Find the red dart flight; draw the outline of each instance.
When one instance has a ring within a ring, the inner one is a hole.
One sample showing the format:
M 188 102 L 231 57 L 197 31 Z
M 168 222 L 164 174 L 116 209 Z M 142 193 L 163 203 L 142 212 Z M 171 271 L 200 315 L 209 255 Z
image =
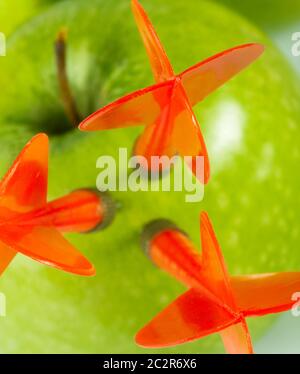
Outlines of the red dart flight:
M 225 51 L 197 64 L 178 75 L 175 74 L 166 53 L 152 24 L 144 10 L 137 0 L 132 0 L 132 7 L 136 22 L 149 58 L 156 84 L 128 95 L 97 111 L 84 120 L 78 127 L 84 131 L 93 131 L 141 125 L 146 125 L 145 130 L 136 142 L 134 150 L 135 155 L 144 156 L 147 161 L 147 165 L 151 165 L 151 156 L 161 156 L 165 155 L 171 157 L 176 154 L 192 157 L 192 161 L 189 165 L 194 173 L 201 182 L 207 183 L 210 175 L 209 162 L 205 143 L 197 120 L 193 112 L 192 107 L 245 68 L 262 54 L 264 47 L 258 44 L 246 44 Z M 196 156 L 202 156 L 204 160 L 204 170 L 197 174 Z
M 174 225 L 168 221 L 155 221 L 146 226 L 142 238 L 142 242 L 148 255 L 157 266 L 166 271 L 187 286 L 189 290 L 177 299 L 157 316 L 137 334 L 136 341 L 138 345 L 149 348 L 157 348 L 171 346 L 195 340 L 213 333 L 220 333 L 227 353 L 253 353 L 252 344 L 245 317 L 262 316 L 266 314 L 287 311 L 293 306 L 292 295 L 300 290 L 300 273 L 292 272 L 229 277 L 223 257 L 212 226 L 206 213 L 202 213 L 200 226 L 202 247 L 202 254 L 197 253 L 193 245 L 186 235 Z
M 95 274 L 95 270 L 92 264 L 66 240 L 62 236 L 60 231 L 69 232 L 86 232 L 94 229 L 99 225 L 104 224 L 107 217 L 106 209 L 107 205 L 105 199 L 90 190 L 79 190 L 47 204 L 48 154 L 48 137 L 44 134 L 38 134 L 25 147 L 0 183 L 0 273 L 1 275 L 18 252 L 40 262 L 65 271 L 81 275 L 89 276 Z

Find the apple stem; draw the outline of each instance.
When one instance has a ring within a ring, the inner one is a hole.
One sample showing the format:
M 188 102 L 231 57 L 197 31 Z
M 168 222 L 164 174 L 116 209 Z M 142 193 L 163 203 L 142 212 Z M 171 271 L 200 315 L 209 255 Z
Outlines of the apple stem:
M 66 44 L 67 37 L 67 33 L 65 28 L 58 33 L 55 43 L 55 51 L 57 70 L 57 74 L 60 91 L 61 96 L 66 114 L 72 126 L 77 127 L 81 120 L 81 117 L 77 108 L 76 103 L 71 90 L 67 73 L 66 64 L 66 58 L 67 42 Z

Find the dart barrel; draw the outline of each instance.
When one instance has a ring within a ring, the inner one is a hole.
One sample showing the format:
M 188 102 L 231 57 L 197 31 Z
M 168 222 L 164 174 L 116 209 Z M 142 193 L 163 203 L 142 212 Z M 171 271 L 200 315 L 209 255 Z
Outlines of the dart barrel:
M 198 287 L 201 282 L 200 271 L 202 266 L 201 255 L 185 232 L 184 232 L 169 220 L 162 219 L 150 222 L 145 226 L 141 235 L 141 246 L 144 252 L 151 261 L 159 268 L 171 275 L 185 285 L 189 287 Z
M 76 190 L 62 197 L 48 203 L 46 207 L 35 215 L 33 219 L 41 224 L 54 226 L 62 232 L 69 232 L 88 233 L 105 229 L 107 227 L 111 224 L 115 216 L 117 207 L 116 204 L 108 193 L 99 191 L 95 189 L 85 188 L 87 189 L 82 189 Z

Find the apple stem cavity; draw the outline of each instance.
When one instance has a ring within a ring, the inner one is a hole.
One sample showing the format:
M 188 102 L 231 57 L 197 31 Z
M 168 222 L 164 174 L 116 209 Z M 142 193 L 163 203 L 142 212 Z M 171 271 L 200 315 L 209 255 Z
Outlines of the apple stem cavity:
M 57 76 L 59 85 L 60 93 L 64 107 L 65 112 L 68 119 L 73 128 L 77 128 L 77 127 L 81 120 L 81 117 L 76 104 L 69 82 L 67 71 L 67 29 L 61 29 L 58 34 L 55 43 L 55 52 L 57 71 Z

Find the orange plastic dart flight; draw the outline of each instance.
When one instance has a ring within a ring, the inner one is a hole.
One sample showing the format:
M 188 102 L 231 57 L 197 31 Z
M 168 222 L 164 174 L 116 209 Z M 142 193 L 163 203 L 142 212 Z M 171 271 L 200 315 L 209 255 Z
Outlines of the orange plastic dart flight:
M 79 190 L 47 204 L 48 154 L 48 137 L 44 134 L 38 134 L 24 148 L 10 169 L 0 183 L 0 273 L 1 275 L 18 252 L 42 263 L 76 274 L 89 276 L 95 274 L 95 270 L 92 264 L 84 257 L 61 235 L 60 231 L 69 232 L 84 232 L 92 230 L 97 226 L 105 224 L 108 220 L 108 198 L 98 194 L 91 190 Z
M 213 333 L 220 333 L 227 353 L 254 353 L 245 317 L 260 316 L 271 313 L 284 312 L 293 306 L 292 295 L 300 289 L 300 273 L 279 273 L 229 277 L 223 256 L 207 214 L 202 212 L 200 225 L 202 248 L 202 254 L 197 252 L 188 237 L 169 221 L 155 221 L 146 226 L 142 238 L 142 244 L 148 255 L 157 266 L 166 271 L 187 286 L 189 290 L 177 299 L 157 316 L 137 334 L 136 339 L 137 344 L 144 347 L 158 348 L 175 345 L 198 339 Z
M 175 75 L 169 60 L 150 20 L 142 7 L 137 0 L 132 0 L 132 9 L 150 61 L 156 84 L 128 95 L 97 111 L 84 120 L 78 127 L 84 131 L 93 131 L 140 125 L 145 124 L 146 128 L 135 144 L 134 154 L 145 157 L 148 165 L 151 165 L 151 156 L 160 156 L 165 155 L 171 157 L 176 154 L 193 157 L 190 166 L 201 182 L 207 183 L 210 174 L 208 157 L 206 147 L 197 119 L 193 112 L 192 107 L 245 68 L 262 54 L 264 47 L 258 44 L 246 44 L 222 52 L 188 69 L 179 75 Z M 196 171 L 196 156 L 204 156 L 204 169 L 201 174 Z

